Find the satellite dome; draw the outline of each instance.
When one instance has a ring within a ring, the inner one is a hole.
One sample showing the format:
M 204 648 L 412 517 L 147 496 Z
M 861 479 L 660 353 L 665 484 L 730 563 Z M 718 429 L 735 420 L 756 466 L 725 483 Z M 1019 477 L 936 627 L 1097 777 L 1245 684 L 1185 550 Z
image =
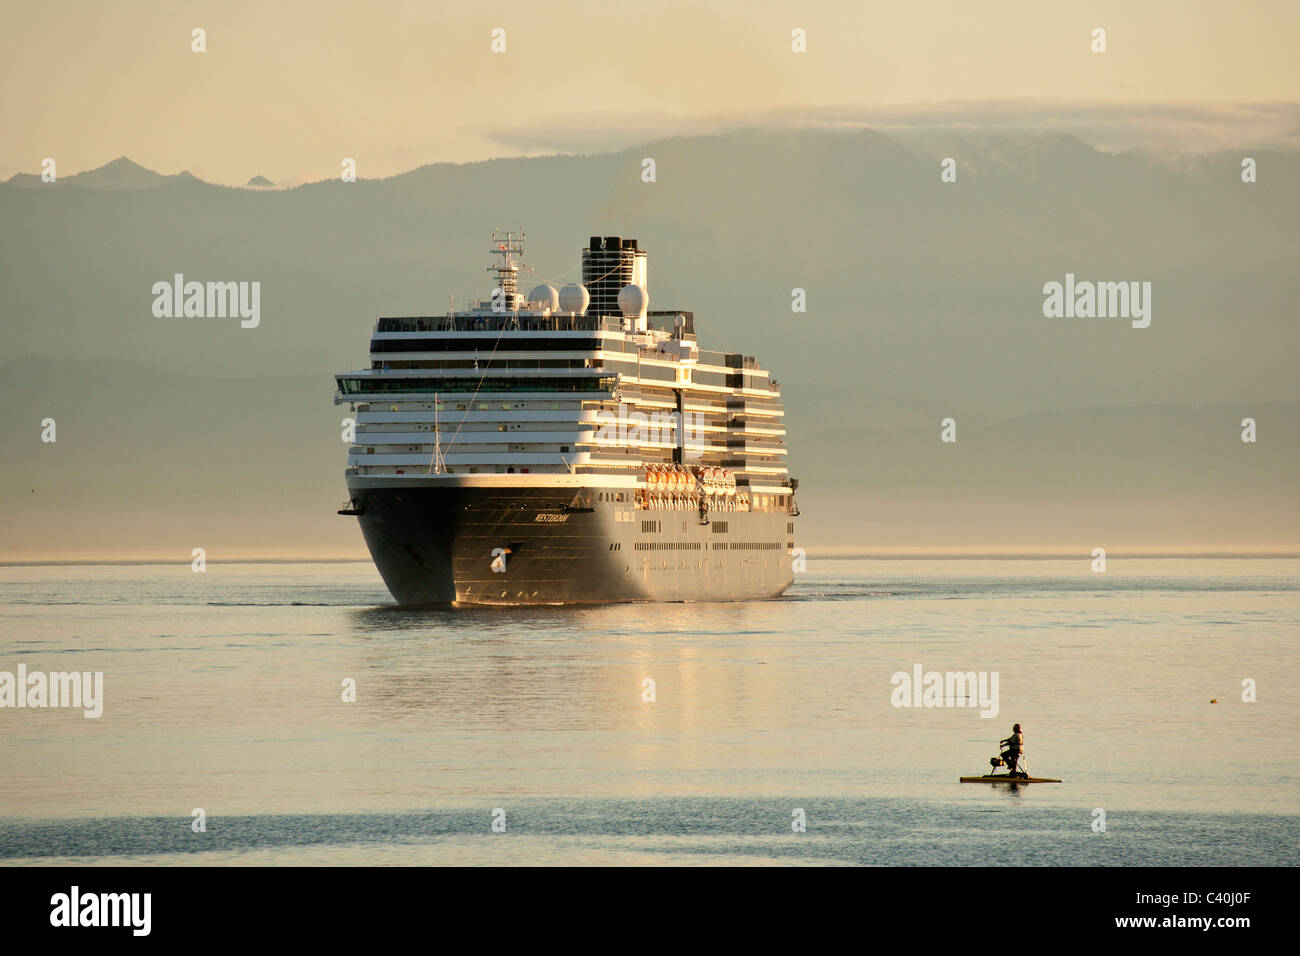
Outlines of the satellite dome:
M 617 300 L 619 308 L 625 317 L 640 317 L 645 315 L 649 304 L 648 292 L 639 285 L 630 284 L 623 287 L 619 292 Z
M 543 284 L 534 288 L 529 294 L 528 301 L 539 304 L 541 308 L 557 311 L 559 307 L 559 293 L 551 284 Z
M 590 302 L 590 295 L 588 291 L 583 285 L 572 283 L 564 286 L 559 293 L 559 303 L 561 311 L 569 313 L 585 314 Z

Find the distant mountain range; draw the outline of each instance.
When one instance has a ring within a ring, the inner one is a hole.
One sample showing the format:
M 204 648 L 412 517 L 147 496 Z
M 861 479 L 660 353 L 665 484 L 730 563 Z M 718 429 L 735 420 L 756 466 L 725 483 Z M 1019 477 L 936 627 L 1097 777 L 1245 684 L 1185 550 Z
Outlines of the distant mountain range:
M 152 189 L 171 184 L 206 184 L 186 171 L 170 176 L 153 172 L 123 156 L 95 169 L 66 176 L 57 176 L 54 183 L 46 183 L 39 174 L 18 173 L 8 179 L 5 184 L 20 187 L 48 187 L 64 185 L 103 190 L 129 190 Z
M 111 190 L 136 190 L 153 189 L 174 184 L 213 186 L 185 171 L 172 175 L 164 175 L 148 169 L 123 156 L 98 168 L 66 176 L 57 176 L 53 183 L 46 183 L 40 174 L 18 173 L 6 180 L 4 184 L 24 188 L 45 187 L 65 185 L 86 189 Z M 276 184 L 262 175 L 256 175 L 245 184 L 246 188 L 261 188 L 272 187 Z
M 125 159 L 48 184 L 20 174 L 0 190 L 0 385 L 7 464 L 0 493 L 26 504 L 0 518 L 0 554 L 114 543 L 139 550 L 188 521 L 237 546 L 253 534 L 281 553 L 361 544 L 332 509 L 344 486 L 331 373 L 366 365 L 366 337 L 376 314 L 431 314 L 488 291 L 487 237 L 496 225 L 528 232 L 529 284 L 575 278 L 579 249 L 594 234 L 636 236 L 649 251 L 651 308 L 693 308 L 703 344 L 757 355 L 784 385 L 793 464 L 812 541 L 858 547 L 1043 544 L 1103 537 L 1146 543 L 1300 545 L 1300 520 L 1293 502 L 1298 449 L 1296 222 L 1300 222 L 1300 155 L 1244 149 L 1170 163 L 1135 153 L 1103 154 L 1068 136 L 919 130 L 913 133 L 756 131 L 665 140 L 617 153 L 429 165 L 386 180 L 235 189 L 151 172 Z M 1067 275 L 1153 283 L 1152 326 L 1134 330 L 1125 319 L 1044 319 L 1042 287 Z M 151 287 L 179 272 L 188 279 L 261 282 L 261 326 L 242 330 L 237 320 L 154 318 Z M 1258 418 L 1260 442 L 1244 446 L 1236 436 L 1241 417 Z M 958 419 L 958 445 L 939 444 L 939 419 Z M 59 418 L 58 445 L 41 445 L 39 420 Z M 1258 183 L 1241 182 L 1242 156 L 1257 160 Z M 806 290 L 808 312 L 791 312 L 792 289 Z M 957 182 L 940 182 L 943 158 L 955 159 Z M 641 181 L 643 158 L 656 160 L 656 183 Z

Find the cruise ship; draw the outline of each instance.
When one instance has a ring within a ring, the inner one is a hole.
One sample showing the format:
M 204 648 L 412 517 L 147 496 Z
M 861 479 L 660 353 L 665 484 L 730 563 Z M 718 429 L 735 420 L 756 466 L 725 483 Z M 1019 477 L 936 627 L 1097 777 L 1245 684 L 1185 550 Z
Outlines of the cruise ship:
M 777 597 L 793 583 L 797 482 L 788 472 L 779 386 L 753 356 L 699 348 L 692 311 L 650 310 L 647 251 L 633 238 L 594 235 L 581 253 L 581 283 L 537 285 L 526 297 L 518 291 L 524 264 L 524 235 L 499 231 L 492 236 L 494 287 L 489 298 L 443 316 L 378 317 L 370 339 L 370 368 L 337 374 L 335 403 L 351 406 L 354 432 L 345 475 L 350 499 L 338 513 L 356 517 L 375 564 L 398 604 L 513 605 L 664 601 L 734 601 Z

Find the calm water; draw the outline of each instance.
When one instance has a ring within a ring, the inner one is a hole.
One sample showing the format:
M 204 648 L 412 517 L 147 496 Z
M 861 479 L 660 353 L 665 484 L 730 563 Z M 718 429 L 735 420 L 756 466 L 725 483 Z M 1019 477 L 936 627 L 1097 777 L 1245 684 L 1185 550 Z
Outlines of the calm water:
M 1106 574 L 1094 574 L 1083 561 L 812 560 L 786 599 L 766 603 L 412 612 L 395 610 L 372 565 L 263 565 L 111 567 L 0 568 L 0 671 L 104 671 L 105 706 L 98 721 L 73 710 L 0 710 L 0 861 L 11 863 L 452 863 L 1297 864 L 1300 860 L 1300 697 L 1300 560 L 1111 560 Z M 999 672 L 999 715 L 986 720 L 975 707 L 893 708 L 891 674 L 924 670 Z M 1015 790 L 957 783 L 958 775 L 979 774 L 1014 721 L 1023 724 L 1030 770 L 1065 782 Z M 206 811 L 207 833 L 190 831 L 192 809 Z M 1256 680 L 1258 702 L 1241 701 L 1244 678 Z M 493 808 L 505 810 L 506 833 L 491 832 Z M 356 680 L 357 702 L 341 701 L 342 681 Z M 790 831 L 795 808 L 806 812 L 807 833 Z M 1092 832 L 1094 807 L 1106 811 L 1106 833 Z M 644 679 L 655 681 L 656 701 L 642 701 Z

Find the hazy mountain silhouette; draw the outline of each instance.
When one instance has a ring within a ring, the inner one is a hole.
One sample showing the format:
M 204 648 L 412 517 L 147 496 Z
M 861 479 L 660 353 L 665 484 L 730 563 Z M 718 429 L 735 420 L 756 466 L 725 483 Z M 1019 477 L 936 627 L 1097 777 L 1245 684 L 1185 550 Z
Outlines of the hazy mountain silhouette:
M 129 190 L 152 189 L 173 183 L 198 184 L 202 182 L 187 171 L 168 176 L 152 171 L 123 156 L 98 168 L 67 176 L 58 176 L 54 183 L 44 183 L 40 175 L 20 173 L 6 181 L 6 185 L 27 187 L 68 185 L 97 190 Z
M 288 190 L 231 189 L 149 172 L 125 160 L 63 180 L 77 190 L 0 185 L 0 356 L 0 401 L 23 412 L 5 418 L 7 493 L 57 487 L 67 535 L 10 516 L 0 551 L 56 541 L 74 551 L 113 510 L 81 505 L 110 488 L 122 513 L 167 511 L 158 533 L 208 500 L 216 529 L 238 525 L 233 506 L 285 552 L 360 541 L 331 523 L 344 461 L 330 374 L 366 365 L 366 340 L 376 314 L 438 314 L 457 298 L 487 294 L 487 235 L 497 225 L 527 230 L 531 283 L 571 280 L 589 234 L 635 235 L 649 251 L 651 308 L 693 308 L 703 344 L 757 354 L 784 385 L 807 525 L 826 541 L 863 546 L 906 546 L 926 526 L 925 542 L 1005 544 L 1062 540 L 1091 518 L 1147 542 L 1294 544 L 1299 537 L 1294 504 L 1297 322 L 1294 241 L 1300 206 L 1297 154 L 1245 150 L 1172 163 L 1138 153 L 1102 154 L 1070 136 L 927 131 L 888 136 L 872 132 L 748 132 L 666 140 L 618 153 L 429 165 L 387 180 L 315 183 Z M 1153 282 L 1152 326 L 1135 330 L 1123 319 L 1044 319 L 1042 286 L 1070 272 L 1082 279 Z M 261 281 L 261 327 L 241 330 L 237 319 L 155 319 L 151 286 L 180 272 L 188 279 Z M 39 443 L 39 420 L 63 401 L 57 448 Z M 939 444 L 939 418 L 958 419 L 958 445 Z M 1241 417 L 1259 419 L 1260 443 L 1239 442 Z M 1257 159 L 1259 182 L 1241 183 L 1241 156 Z M 940 182 L 940 159 L 956 159 L 957 183 Z M 808 313 L 790 311 L 793 288 L 806 289 Z M 657 182 L 641 181 L 643 157 L 655 159 Z
M 249 180 L 246 184 L 247 187 L 270 187 L 275 185 L 272 181 L 261 175 L 256 175 Z

